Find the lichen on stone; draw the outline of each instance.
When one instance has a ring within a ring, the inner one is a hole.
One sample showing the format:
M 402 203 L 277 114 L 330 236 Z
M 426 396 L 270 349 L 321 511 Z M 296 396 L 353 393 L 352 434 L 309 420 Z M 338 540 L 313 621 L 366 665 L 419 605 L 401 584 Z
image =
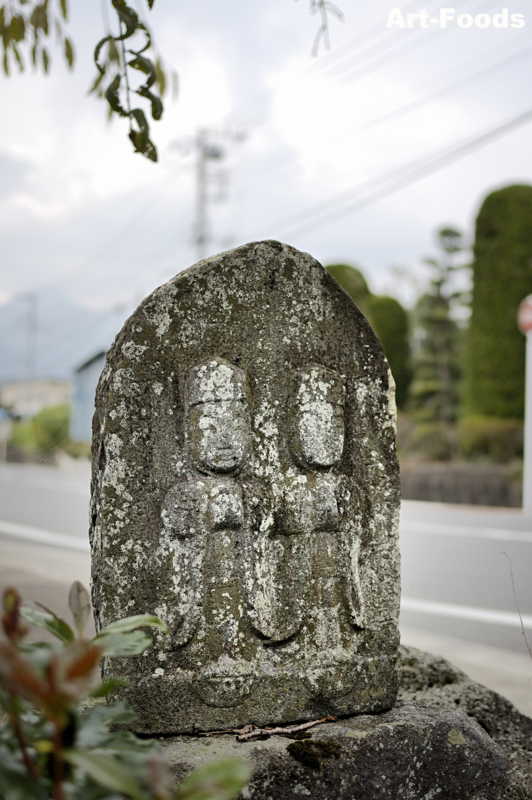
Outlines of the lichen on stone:
M 127 322 L 112 347 L 98 388 L 94 426 L 91 531 L 93 551 L 93 599 L 98 626 L 135 613 L 157 613 L 168 625 L 169 635 L 158 634 L 144 657 L 129 662 L 106 660 L 105 673 L 124 676 L 132 685 L 121 693 L 139 711 L 138 731 L 167 733 L 316 718 L 324 707 L 336 715 L 381 711 L 393 705 L 398 683 L 399 550 L 398 545 L 399 476 L 394 443 L 393 387 L 383 351 L 364 317 L 325 269 L 308 255 L 276 242 L 257 242 L 208 259 L 178 275 L 147 298 Z

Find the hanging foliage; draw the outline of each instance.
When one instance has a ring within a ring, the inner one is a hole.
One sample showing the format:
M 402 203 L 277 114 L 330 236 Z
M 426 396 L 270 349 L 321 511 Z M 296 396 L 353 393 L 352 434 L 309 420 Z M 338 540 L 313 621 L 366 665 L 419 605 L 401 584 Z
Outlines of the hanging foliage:
M 148 26 L 124 0 L 110 0 L 115 11 L 119 33 L 115 37 L 110 31 L 96 44 L 94 59 L 98 73 L 88 93 L 108 101 L 109 116 L 116 114 L 129 120 L 129 137 L 136 151 L 154 162 L 158 160 L 157 150 L 150 138 L 150 129 L 145 110 L 133 107 L 132 93 L 149 102 L 148 112 L 155 121 L 161 120 L 163 112 L 162 98 L 168 85 L 167 70 L 172 80 L 173 94 L 177 97 L 178 79 L 175 70 L 168 68 L 155 46 L 152 34 Z M 42 69 L 45 74 L 49 73 L 51 61 L 47 44 L 53 30 L 69 70 L 73 68 L 75 56 L 74 46 L 65 32 L 65 25 L 68 21 L 67 0 L 0 0 L 0 31 L 3 47 L 3 68 L 6 76 L 10 76 L 12 67 L 15 63 L 21 72 L 26 68 L 22 48 L 27 47 L 29 57 L 35 69 Z M 329 35 L 328 22 L 330 13 L 342 21 L 344 14 L 329 0 L 310 0 L 310 11 L 321 15 L 321 23 L 315 38 L 312 53 L 316 55 L 322 41 L 329 48 Z M 139 86 L 133 87 L 138 72 L 143 76 Z M 153 8 L 155 0 L 146 0 L 149 10 Z M 103 0 L 103 9 L 107 11 L 107 0 Z
M 3 69 L 6 76 L 10 76 L 12 67 L 15 63 L 21 73 L 25 70 L 26 63 L 23 57 L 23 45 L 29 50 L 29 57 L 35 69 L 41 68 L 46 75 L 49 71 L 51 61 L 48 49 L 45 44 L 54 30 L 56 38 L 69 69 L 73 69 L 74 59 L 74 48 L 72 42 L 65 33 L 64 27 L 68 20 L 68 11 L 67 0 L 44 0 L 37 2 L 30 0 L 12 0 L 0 4 L 0 31 L 3 47 Z
M 135 150 L 154 162 L 158 160 L 156 148 L 150 138 L 150 130 L 146 115 L 142 108 L 132 108 L 132 94 L 134 93 L 149 101 L 151 117 L 156 121 L 162 118 L 163 110 L 162 96 L 166 86 L 166 79 L 160 58 L 153 60 L 145 53 L 152 48 L 152 37 L 148 28 L 140 19 L 136 11 L 129 7 L 124 0 L 110 0 L 117 15 L 120 34 L 116 36 L 109 34 L 97 43 L 94 53 L 94 60 L 98 73 L 90 91 L 107 100 L 110 112 L 129 119 L 129 137 L 133 144 Z M 133 70 L 144 76 L 141 85 L 132 89 Z M 126 42 L 132 40 L 131 44 L 140 40 L 140 46 L 136 49 L 132 46 L 126 48 Z M 112 77 L 106 88 L 103 86 L 110 73 Z M 155 0 L 147 0 L 150 10 Z M 158 86 L 158 94 L 153 90 Z

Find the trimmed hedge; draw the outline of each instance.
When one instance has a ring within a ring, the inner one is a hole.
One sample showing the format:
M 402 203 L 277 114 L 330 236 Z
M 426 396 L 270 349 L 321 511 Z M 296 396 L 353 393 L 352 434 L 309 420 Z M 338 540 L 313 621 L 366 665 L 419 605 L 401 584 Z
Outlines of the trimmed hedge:
M 524 415 L 525 338 L 518 329 L 516 317 L 519 304 L 532 290 L 532 185 L 513 185 L 492 193 L 484 201 L 477 217 L 474 249 L 472 311 L 467 341 L 464 383 L 464 398 L 465 414 L 520 419 Z
M 403 408 L 406 402 L 411 379 L 409 336 L 409 322 L 407 313 L 401 304 L 394 298 L 387 296 L 370 295 L 368 299 L 368 318 L 381 342 L 391 369 L 396 385 L 396 401 L 398 408 Z
M 344 264 L 336 264 L 325 267 L 351 297 L 366 317 L 380 340 L 396 384 L 396 404 L 401 409 L 406 402 L 411 378 L 409 336 L 409 322 L 407 313 L 400 303 L 393 297 L 373 295 L 370 291 L 363 275 L 357 268 Z
M 503 419 L 478 415 L 462 418 L 458 425 L 460 452 L 467 458 L 482 458 L 504 463 L 517 459 L 522 458 L 524 433 L 522 420 Z

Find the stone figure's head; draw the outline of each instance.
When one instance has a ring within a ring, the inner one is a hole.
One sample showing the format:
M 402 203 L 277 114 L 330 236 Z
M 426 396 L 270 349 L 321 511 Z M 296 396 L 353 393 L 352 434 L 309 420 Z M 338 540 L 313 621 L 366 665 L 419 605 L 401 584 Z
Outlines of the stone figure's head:
M 306 469 L 330 468 L 339 462 L 342 455 L 344 443 L 344 419 L 345 387 L 341 376 L 335 372 L 319 365 L 314 365 L 296 374 L 293 386 L 289 414 L 289 442 L 291 453 L 298 464 Z
M 248 400 L 248 388 L 245 374 L 242 370 L 220 358 L 214 358 L 189 370 L 186 395 L 186 438 L 188 451 L 196 467 L 202 471 L 228 473 L 234 471 L 243 464 L 248 455 L 250 447 L 250 422 Z

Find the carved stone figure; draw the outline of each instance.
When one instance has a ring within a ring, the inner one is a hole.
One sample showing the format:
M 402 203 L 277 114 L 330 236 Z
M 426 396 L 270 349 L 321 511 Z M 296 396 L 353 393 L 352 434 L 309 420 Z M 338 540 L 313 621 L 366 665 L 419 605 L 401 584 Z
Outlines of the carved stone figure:
M 254 724 L 272 724 L 332 714 L 370 713 L 390 708 L 396 697 L 399 594 L 398 514 L 399 492 L 394 436 L 393 383 L 381 347 L 362 314 L 329 274 L 309 256 L 277 242 L 257 242 L 201 262 L 154 292 L 128 320 L 109 354 L 98 390 L 94 422 L 91 527 L 94 608 L 98 627 L 133 613 L 155 613 L 167 622 L 169 634 L 156 634 L 152 647 L 139 659 L 106 659 L 104 674 L 126 677 L 131 687 L 118 690 L 139 711 L 138 731 L 148 733 L 188 732 Z

